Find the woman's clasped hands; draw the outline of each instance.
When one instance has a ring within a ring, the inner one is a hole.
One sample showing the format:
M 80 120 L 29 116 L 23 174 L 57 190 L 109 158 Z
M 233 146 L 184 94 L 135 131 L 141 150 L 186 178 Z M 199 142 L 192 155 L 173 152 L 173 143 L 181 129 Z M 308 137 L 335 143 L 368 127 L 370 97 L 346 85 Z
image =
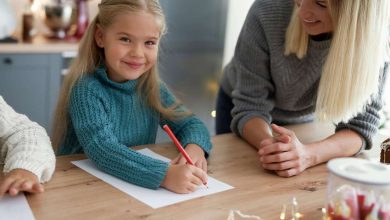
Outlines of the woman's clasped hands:
M 296 175 L 302 172 L 307 168 L 312 166 L 315 163 L 313 155 L 310 152 L 310 147 L 302 143 L 296 136 L 294 132 L 290 130 L 272 123 L 271 127 L 275 137 L 268 138 L 261 141 L 260 146 L 258 152 L 260 162 L 263 168 L 267 170 L 274 171 L 278 175 L 284 177 L 288 177 Z

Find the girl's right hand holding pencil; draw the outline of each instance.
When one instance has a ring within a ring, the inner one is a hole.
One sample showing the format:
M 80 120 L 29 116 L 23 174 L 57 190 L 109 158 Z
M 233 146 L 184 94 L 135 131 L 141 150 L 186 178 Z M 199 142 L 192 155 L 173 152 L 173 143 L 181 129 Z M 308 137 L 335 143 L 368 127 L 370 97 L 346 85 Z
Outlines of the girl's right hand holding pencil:
M 207 161 L 205 157 L 205 153 L 202 148 L 198 145 L 194 144 L 188 144 L 185 150 L 191 159 L 193 163 L 193 165 L 200 168 L 204 171 L 207 172 Z M 179 153 L 177 157 L 171 161 L 171 164 L 186 164 L 188 163 L 185 157 L 180 153 Z
M 182 194 L 194 192 L 197 188 L 207 182 L 207 174 L 201 169 L 197 167 L 188 164 L 174 165 L 171 164 L 163 181 L 161 186 L 167 189 L 176 193 L 180 193 Z

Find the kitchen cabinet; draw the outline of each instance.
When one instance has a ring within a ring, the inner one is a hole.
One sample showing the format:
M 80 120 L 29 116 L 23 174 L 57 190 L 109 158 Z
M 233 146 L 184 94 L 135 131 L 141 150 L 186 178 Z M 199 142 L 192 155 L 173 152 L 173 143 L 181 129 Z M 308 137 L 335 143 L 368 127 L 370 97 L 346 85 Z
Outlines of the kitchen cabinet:
M 220 53 L 224 49 L 225 28 L 227 15 L 228 1 L 224 0 L 209 0 L 205 1 L 189 0 L 159 0 L 164 11 L 167 23 L 167 33 L 163 40 L 162 49 L 166 52 L 174 51 L 175 52 L 206 52 Z
M 62 62 L 62 54 L 60 53 L 4 53 L 0 53 L 0 93 L 9 105 L 10 105 L 18 112 L 26 115 L 32 120 L 38 123 L 46 129 L 50 134 L 52 125 L 52 119 L 60 89 Z
M 162 39 L 159 61 L 159 70 L 160 76 L 177 97 L 194 113 L 204 122 L 212 135 L 214 134 L 214 121 L 215 99 L 218 86 L 218 82 L 221 72 L 224 44 L 226 19 L 227 15 L 228 1 L 224 0 L 208 0 L 204 1 L 192 0 L 159 0 L 165 13 L 167 24 L 167 32 Z M 164 133 L 157 139 L 170 141 Z

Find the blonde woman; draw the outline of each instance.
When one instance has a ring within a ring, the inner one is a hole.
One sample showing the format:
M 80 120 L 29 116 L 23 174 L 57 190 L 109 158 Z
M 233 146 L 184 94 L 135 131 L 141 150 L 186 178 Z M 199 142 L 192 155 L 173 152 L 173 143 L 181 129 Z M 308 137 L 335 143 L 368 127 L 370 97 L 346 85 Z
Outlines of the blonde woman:
M 131 183 L 156 190 L 160 186 L 177 193 L 189 193 L 196 190 L 197 186 L 207 182 L 207 162 L 205 158 L 211 150 L 211 143 L 207 129 L 201 121 L 194 116 L 187 113 L 184 107 L 178 103 L 175 98 L 163 83 L 159 81 L 157 73 L 157 58 L 160 39 L 165 29 L 164 15 L 157 0 L 103 0 L 99 5 L 99 12 L 90 25 L 79 46 L 79 55 L 74 61 L 64 82 L 56 112 L 55 131 L 53 140 L 55 147 L 59 147 L 59 155 L 85 153 L 94 163 L 97 167 L 108 173 Z M 155 143 L 158 125 L 159 125 L 168 124 L 186 149 L 193 161 L 195 166 L 188 165 L 180 153 L 171 164 L 145 156 L 128 147 L 131 147 Z
M 388 68 L 390 5 L 390 0 L 257 0 L 251 7 L 240 35 L 233 58 L 225 69 L 217 102 L 217 134 L 233 131 L 258 149 L 259 160 L 264 169 L 275 171 L 277 175 L 287 177 L 297 175 L 307 168 L 334 158 L 354 155 L 362 149 L 370 149 L 372 145 L 372 137 L 376 131 L 379 121 L 378 112 L 382 106 L 381 95 Z M 315 119 L 336 123 L 335 134 L 317 142 L 304 144 L 289 130 L 279 125 L 309 122 Z M 271 130 L 278 135 L 273 138 Z
M 0 179 L 0 199 L 7 191 L 12 197 L 21 192 L 39 193 L 44 191 L 43 183 L 49 181 L 55 169 L 55 157 L 50 140 L 45 130 L 36 123 L 29 120 L 25 115 L 19 114 L 10 106 L 6 103 L 2 96 L 0 96 L 0 164 L 4 165 L 5 178 Z

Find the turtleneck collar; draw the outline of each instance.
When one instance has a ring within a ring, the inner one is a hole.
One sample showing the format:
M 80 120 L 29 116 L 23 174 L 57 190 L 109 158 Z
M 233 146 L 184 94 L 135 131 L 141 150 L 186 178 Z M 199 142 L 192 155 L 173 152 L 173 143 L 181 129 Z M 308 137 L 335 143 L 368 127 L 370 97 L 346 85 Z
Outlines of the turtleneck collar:
M 110 79 L 109 79 L 106 67 L 104 64 L 100 64 L 97 68 L 96 67 L 95 74 L 99 81 L 111 87 L 121 90 L 129 92 L 131 92 L 135 91 L 135 88 L 138 80 L 130 80 L 120 83 L 113 81 Z
M 330 46 L 332 38 L 332 33 L 324 33 L 319 35 L 311 36 L 309 38 L 309 44 L 313 47 L 319 49 L 325 49 L 330 48 Z
M 315 35 L 311 35 L 310 38 L 315 41 L 324 41 L 332 39 L 333 35 L 332 33 L 321 33 L 323 34 Z

